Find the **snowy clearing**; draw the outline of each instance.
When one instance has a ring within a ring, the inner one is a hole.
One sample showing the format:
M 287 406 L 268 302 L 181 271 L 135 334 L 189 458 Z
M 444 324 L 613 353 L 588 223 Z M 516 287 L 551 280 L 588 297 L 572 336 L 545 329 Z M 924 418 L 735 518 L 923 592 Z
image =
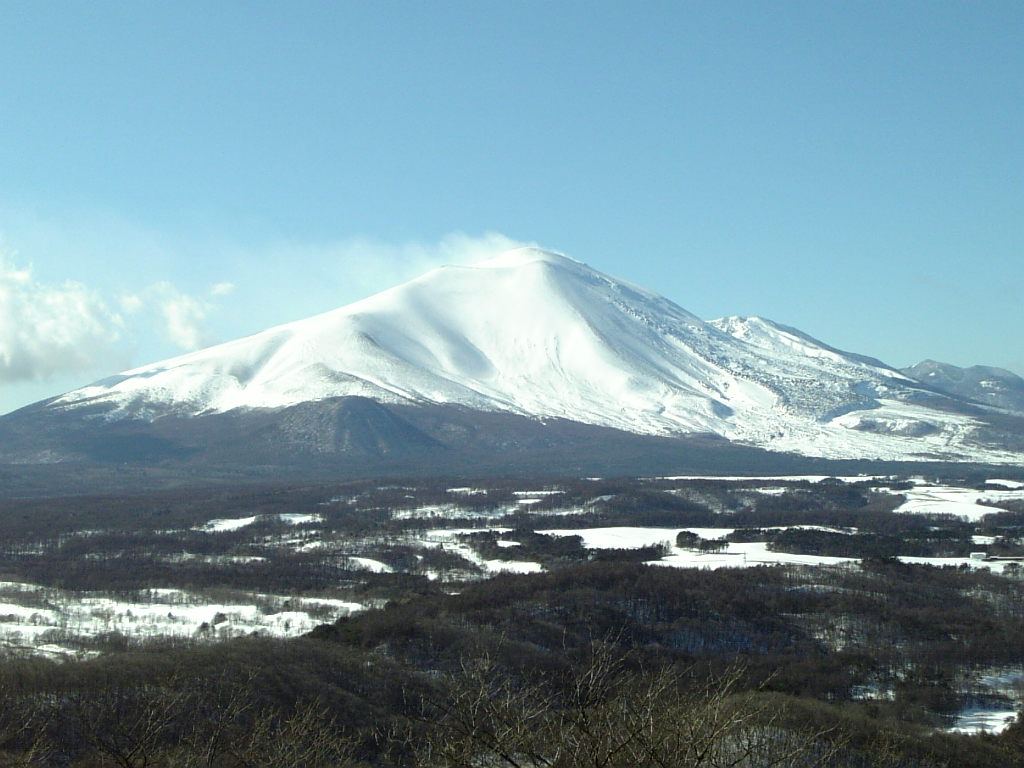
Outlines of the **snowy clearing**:
M 980 491 L 975 489 L 941 485 L 932 485 L 918 479 L 912 489 L 900 492 L 906 495 L 906 501 L 894 511 L 908 513 L 947 514 L 965 518 L 970 521 L 978 521 L 985 515 L 1000 511 L 997 507 L 988 506 L 985 502 L 1012 501 L 1024 501 L 1024 489 L 1000 491 Z
M 531 561 L 519 561 L 488 559 L 483 558 L 470 546 L 460 541 L 458 537 L 463 535 L 488 532 L 499 533 L 508 533 L 512 529 L 505 527 L 470 529 L 465 528 L 428 531 L 423 538 L 411 542 L 419 546 L 443 548 L 460 556 L 489 574 L 510 573 L 538 573 L 544 570 L 542 564 Z
M 550 529 L 538 530 L 537 533 L 556 536 L 580 536 L 583 541 L 583 546 L 588 549 L 637 549 L 647 546 L 661 544 L 673 545 L 681 528 L 612 527 L 611 527 L 609 528 L 574 529 Z
M 59 656 L 88 656 L 97 654 L 96 643 L 136 642 L 166 638 L 189 638 L 197 640 L 219 640 L 256 634 L 275 637 L 293 637 L 310 631 L 319 624 L 366 609 L 365 604 L 322 598 L 252 594 L 247 602 L 228 603 L 213 601 L 201 595 L 175 589 L 143 590 L 132 600 L 115 599 L 104 593 L 68 593 L 31 584 L 4 582 L 2 586 L 10 600 L 0 603 L 0 648 L 10 652 L 38 652 Z M 21 603 L 12 601 L 19 591 Z
M 394 568 L 379 560 L 365 557 L 351 556 L 347 556 L 346 563 L 351 567 L 369 571 L 375 573 L 394 573 Z
M 990 479 L 985 482 L 990 485 L 999 485 L 1009 489 L 1024 489 L 1024 482 L 1002 479 Z
M 249 526 L 262 519 L 276 519 L 287 524 L 294 525 L 322 522 L 323 516 L 316 514 L 281 513 L 274 515 L 257 515 L 240 518 L 225 518 L 213 519 L 202 525 L 194 528 L 196 530 L 210 532 L 230 532 Z
M 1007 729 L 1016 719 L 1017 711 L 1012 709 L 1002 709 L 968 708 L 958 714 L 954 725 L 946 730 L 953 733 L 975 734 L 986 733 L 998 734 Z

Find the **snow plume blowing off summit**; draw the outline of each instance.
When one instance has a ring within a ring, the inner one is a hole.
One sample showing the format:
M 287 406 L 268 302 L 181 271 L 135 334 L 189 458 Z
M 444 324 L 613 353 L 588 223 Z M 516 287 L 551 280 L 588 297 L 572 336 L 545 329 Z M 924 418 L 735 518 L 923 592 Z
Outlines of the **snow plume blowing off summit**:
M 873 359 L 836 350 L 800 332 L 763 319 L 737 317 L 705 322 L 660 295 L 592 269 L 572 258 L 531 246 L 509 248 L 476 263 L 436 268 L 419 277 L 336 310 L 115 376 L 37 406 L 70 414 L 82 407 L 109 420 L 151 421 L 167 416 L 189 418 L 229 412 L 265 411 L 352 396 L 411 407 L 453 405 L 474 411 L 508 413 L 541 420 L 558 418 L 646 435 L 670 436 L 709 432 L 751 446 L 832 458 L 1019 460 L 1020 455 L 985 442 L 978 416 L 912 378 Z

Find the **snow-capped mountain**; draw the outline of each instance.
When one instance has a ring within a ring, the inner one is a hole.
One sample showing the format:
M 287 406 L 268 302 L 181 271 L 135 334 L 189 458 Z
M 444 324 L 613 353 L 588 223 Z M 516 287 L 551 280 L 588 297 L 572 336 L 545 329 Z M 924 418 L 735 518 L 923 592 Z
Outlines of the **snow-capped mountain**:
M 664 438 L 710 433 L 744 445 L 821 457 L 1019 462 L 1024 444 L 1007 444 L 1005 422 L 993 432 L 990 416 L 1003 417 L 1005 412 L 967 403 L 870 358 L 839 351 L 796 330 L 759 318 L 732 317 L 705 322 L 665 298 L 555 253 L 525 247 L 472 266 L 448 266 L 340 309 L 115 376 L 13 414 L 22 426 L 34 417 L 88 419 L 91 424 L 177 424 L 214 417 L 267 419 L 302 408 L 308 423 L 313 403 L 360 403 L 357 415 L 346 409 L 345 424 L 355 419 L 379 443 L 387 433 L 392 446 L 403 440 L 402 415 L 440 406 L 466 413 L 515 415 L 537 423 L 557 419 Z M 445 429 L 418 426 L 412 444 L 446 445 Z M 335 424 L 333 451 L 354 438 L 338 438 Z M 302 426 L 288 432 L 301 442 Z
M 929 385 L 940 391 L 959 397 L 1017 412 L 1024 413 L 1024 379 L 1008 370 L 986 366 L 973 366 L 964 368 L 931 360 L 925 360 L 911 367 L 902 369 L 903 373 Z

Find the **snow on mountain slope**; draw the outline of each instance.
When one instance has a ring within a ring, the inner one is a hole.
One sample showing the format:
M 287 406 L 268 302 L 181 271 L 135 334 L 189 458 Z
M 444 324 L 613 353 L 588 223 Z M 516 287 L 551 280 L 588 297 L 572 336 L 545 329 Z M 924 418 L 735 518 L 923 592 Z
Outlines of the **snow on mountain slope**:
M 711 325 L 751 345 L 775 354 L 786 355 L 796 354 L 808 358 L 815 358 L 848 367 L 852 363 L 858 363 L 876 374 L 904 379 L 910 379 L 878 360 L 838 350 L 794 328 L 776 323 L 760 317 L 748 317 L 733 316 L 708 321 Z
M 903 373 L 925 383 L 929 386 L 952 395 L 1008 410 L 1024 413 L 1024 379 L 1008 370 L 986 366 L 975 366 L 964 368 L 931 360 L 925 360 L 911 367 L 902 369 Z
M 47 407 L 70 411 L 84 405 L 107 405 L 106 418 L 152 419 L 171 414 L 198 415 L 247 408 L 274 408 L 357 394 L 387 403 L 453 403 L 479 410 L 509 412 L 539 418 L 557 417 L 656 436 L 709 432 L 762 447 L 828 457 L 1008 459 L 1006 453 L 969 444 L 976 425 L 972 415 L 936 411 L 915 401 L 915 381 L 875 360 L 840 352 L 793 329 L 756 318 L 730 318 L 707 323 L 662 297 L 556 254 L 524 247 L 470 267 L 441 267 L 419 278 L 334 311 L 112 377 L 55 399 Z

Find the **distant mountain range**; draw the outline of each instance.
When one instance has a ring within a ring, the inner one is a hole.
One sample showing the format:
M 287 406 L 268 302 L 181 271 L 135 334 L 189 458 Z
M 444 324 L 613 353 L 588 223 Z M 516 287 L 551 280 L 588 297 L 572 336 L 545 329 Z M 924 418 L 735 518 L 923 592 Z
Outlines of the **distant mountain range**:
M 648 449 L 670 465 L 673 451 L 697 445 L 734 448 L 733 457 L 765 451 L 831 459 L 1020 463 L 1024 457 L 1024 382 L 1012 373 L 990 368 L 959 368 L 929 361 L 900 371 L 871 358 L 837 350 L 797 330 L 761 318 L 731 317 L 705 322 L 665 298 L 555 253 L 524 247 L 473 266 L 448 266 L 340 309 L 114 376 L 0 418 L 0 462 L 12 465 L 105 462 L 269 467 L 312 460 L 372 470 L 380 462 L 400 460 L 408 467 L 510 467 L 519 462 L 584 468 L 585 457 L 620 448 L 639 464 Z
M 912 367 L 901 369 L 903 373 L 948 394 L 978 403 L 1020 413 L 1024 411 L 1024 378 L 1004 369 L 985 366 L 960 367 L 930 360 L 926 360 Z

